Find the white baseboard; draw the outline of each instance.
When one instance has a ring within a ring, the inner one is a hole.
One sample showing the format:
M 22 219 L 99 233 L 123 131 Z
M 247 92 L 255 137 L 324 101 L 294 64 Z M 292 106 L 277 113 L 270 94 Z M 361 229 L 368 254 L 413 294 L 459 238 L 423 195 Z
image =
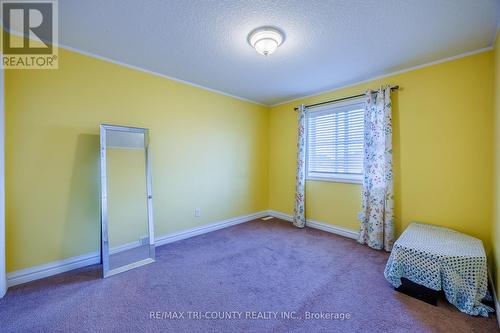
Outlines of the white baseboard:
M 290 215 L 277 211 L 273 210 L 269 210 L 268 213 L 269 215 L 286 221 L 293 222 L 293 217 Z
M 132 249 L 148 244 L 149 244 L 149 241 L 147 236 L 143 236 L 142 238 L 141 236 L 141 240 L 135 241 L 121 245 L 109 248 L 109 253 L 110 255 L 118 253 Z M 141 242 L 143 238 L 147 242 L 145 243 Z
M 213 231 L 232 226 L 238 224 L 248 222 L 268 215 L 268 211 L 262 211 L 256 213 L 242 216 L 225 220 L 210 224 L 178 232 L 176 232 L 161 236 L 155 238 L 155 245 L 159 246 L 192 237 Z
M 497 321 L 499 327 L 500 329 L 500 305 L 499 301 L 497 297 L 498 296 L 496 293 L 496 287 L 491 274 L 491 271 L 488 271 L 488 274 L 490 282 L 492 289 L 493 295 L 493 300 L 495 304 L 496 315 Z
M 359 233 L 356 231 L 338 226 L 326 223 L 308 219 L 306 221 L 306 227 L 309 227 L 321 230 L 338 235 L 357 240 Z M 288 221 L 293 222 L 293 216 L 284 213 L 272 210 L 269 210 L 269 215 Z
M 306 222 L 306 226 L 328 232 L 342 236 L 356 240 L 358 239 L 359 233 L 356 231 L 349 229 L 329 224 L 322 222 L 311 220 L 307 220 Z
M 68 258 L 20 270 L 8 273 L 7 274 L 7 286 L 9 287 L 20 284 L 36 280 L 86 266 L 100 263 L 100 252 L 93 252 L 86 254 Z
M 7 286 L 9 287 L 62 273 L 87 266 L 100 263 L 100 252 L 95 252 L 89 253 L 56 261 L 8 273 L 7 274 Z M 237 217 L 206 225 L 178 232 L 169 233 L 155 238 L 155 245 L 159 246 L 199 235 L 249 221 L 269 215 L 268 211 L 262 211 L 256 213 Z M 132 243 L 123 246 L 116 250 L 120 251 L 129 247 L 135 247 Z

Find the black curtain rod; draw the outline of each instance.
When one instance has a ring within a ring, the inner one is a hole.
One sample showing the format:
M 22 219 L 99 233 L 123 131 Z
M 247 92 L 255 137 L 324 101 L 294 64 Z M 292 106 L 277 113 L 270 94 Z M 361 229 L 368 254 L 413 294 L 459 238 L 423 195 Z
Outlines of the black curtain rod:
M 365 93 L 361 93 L 363 94 L 354 95 L 346 97 L 326 101 L 313 104 L 305 105 L 306 108 L 324 105 L 324 104 L 328 104 L 341 101 L 357 98 L 365 96 Z M 391 86 L 391 90 L 398 90 L 399 88 L 399 86 L 397 85 L 392 87 Z M 297 111 L 299 107 L 295 107 L 294 110 Z

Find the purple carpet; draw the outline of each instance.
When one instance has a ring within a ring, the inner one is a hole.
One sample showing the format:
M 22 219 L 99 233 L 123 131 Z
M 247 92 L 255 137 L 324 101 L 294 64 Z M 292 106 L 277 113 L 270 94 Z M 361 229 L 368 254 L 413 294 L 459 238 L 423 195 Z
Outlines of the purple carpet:
M 496 318 L 472 317 L 461 313 L 443 300 L 435 307 L 394 291 L 383 277 L 384 265 L 389 255 L 358 244 L 353 240 L 308 228 L 302 230 L 292 227 L 290 223 L 275 219 L 270 221 L 254 221 L 159 247 L 155 263 L 105 279 L 100 279 L 100 267 L 96 265 L 11 288 L 0 302 L 0 332 L 310 332 L 498 332 Z

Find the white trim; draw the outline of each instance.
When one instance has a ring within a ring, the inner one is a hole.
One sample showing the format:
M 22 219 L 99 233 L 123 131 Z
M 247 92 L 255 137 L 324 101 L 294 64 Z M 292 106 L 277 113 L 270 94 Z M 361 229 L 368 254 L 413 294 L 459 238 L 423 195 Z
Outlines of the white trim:
M 311 220 L 307 219 L 309 220 L 306 220 L 306 226 L 317 229 L 325 231 L 331 233 L 349 238 L 356 240 L 358 239 L 359 233 L 353 230 L 352 230 L 338 226 L 333 225 L 322 222 Z
M 375 80 L 384 78 L 427 67 L 473 55 L 489 51 L 494 49 L 495 38 L 491 46 L 471 51 L 466 52 L 453 56 L 441 59 L 427 63 L 411 67 L 397 71 L 373 77 L 341 86 L 333 88 L 296 98 L 273 104 L 266 104 L 242 97 L 211 88 L 188 81 L 176 78 L 137 66 L 129 64 L 103 56 L 99 55 L 73 47 L 58 43 L 56 47 L 61 48 L 77 53 L 105 61 L 132 69 L 188 85 L 216 93 L 258 105 L 271 108 L 293 102 L 299 100 L 309 98 L 365 83 Z M 16 34 L 16 32 L 11 33 Z
M 151 258 L 148 258 L 122 266 L 119 267 L 108 271 L 105 275 L 106 278 L 132 269 L 135 268 L 146 265 L 150 263 L 154 263 L 156 261 L 155 260 Z
M 356 231 L 342 227 L 318 221 L 307 219 L 306 222 L 306 227 L 309 227 L 321 230 L 338 235 L 349 238 L 357 240 L 359 235 L 360 234 Z M 269 210 L 269 215 L 281 219 L 291 222 L 293 221 L 293 216 L 280 212 L 272 210 Z
M 139 71 L 181 83 L 212 92 L 230 97 L 262 106 L 269 107 L 269 105 L 265 104 L 242 97 L 211 88 L 188 81 L 187 81 L 163 74 L 157 72 L 116 60 L 90 52 L 86 51 L 59 43 L 53 45 L 54 46 L 77 53 L 94 58 Z M 15 31 L 11 31 L 11 34 L 19 36 L 23 36 L 23 34 L 19 32 Z
M 262 106 L 269 107 L 269 105 L 265 104 L 242 97 L 211 88 L 191 82 L 173 77 L 140 67 L 116 60 L 90 52 L 86 51 L 73 47 L 58 43 L 54 45 L 58 48 L 60 48 L 84 55 L 90 57 L 108 62 L 125 67 L 146 73 L 157 76 L 191 86 L 223 95 L 247 102 L 248 102 Z M 15 31 L 11 31 L 11 34 L 23 37 L 22 33 Z
M 100 252 L 92 252 L 86 254 L 55 261 L 48 263 L 12 272 L 7 274 L 7 286 L 9 287 L 47 277 L 83 267 L 100 263 Z M 267 216 L 269 215 L 268 211 L 262 211 L 256 213 L 237 217 L 206 225 L 182 231 L 170 233 L 156 238 L 155 245 L 159 246 L 199 235 L 249 221 Z M 127 243 L 125 246 L 131 245 Z
M 24 269 L 9 273 L 7 273 L 7 283 L 8 287 L 36 280 L 83 267 L 100 263 L 100 252 L 93 252 L 86 254 L 68 258 Z
M 315 97 L 320 95 L 337 91 L 343 89 L 355 86 L 372 81 L 386 78 L 400 74 L 416 70 L 435 65 L 455 60 L 466 57 L 485 52 L 493 50 L 493 46 L 489 46 L 487 47 L 472 51 L 469 51 L 461 54 L 419 65 L 400 70 L 386 74 L 384 74 L 359 81 L 358 81 L 334 88 L 330 88 L 326 90 L 296 98 L 273 104 L 268 106 L 272 108 L 278 106 L 286 104 L 304 99 Z
M 293 217 L 290 215 L 277 211 L 273 210 L 269 210 L 268 212 L 270 216 L 290 222 L 293 222 Z
M 109 253 L 110 255 L 118 253 L 125 251 L 142 246 L 149 244 L 149 242 L 146 244 L 142 243 L 142 242 L 140 239 L 139 241 L 135 241 L 121 245 L 115 247 L 111 247 L 109 250 Z
M 492 289 L 493 295 L 493 300 L 495 304 L 497 322 L 500 329 L 500 305 L 499 301 L 497 297 L 496 291 L 495 284 L 492 277 L 491 272 L 492 271 L 488 271 L 488 275 Z
M 158 237 L 155 241 L 155 245 L 159 246 L 181 240 L 199 235 L 213 231 L 228 227 L 238 224 L 247 222 L 264 217 L 269 215 L 267 211 L 262 211 L 257 213 L 251 214 L 229 219 L 214 223 L 197 227 L 182 231 L 178 232 L 174 232 L 169 234 Z
M 219 94 L 237 99 L 243 101 L 252 103 L 258 105 L 262 106 L 269 107 L 269 105 L 265 104 L 242 97 L 211 88 L 191 82 L 163 74 L 137 66 L 128 64 L 123 62 L 89 52 L 85 51 L 72 47 L 61 44 L 58 44 L 58 47 L 64 49 L 87 56 L 108 62 L 125 67 L 167 79 L 198 88 Z
M 347 113 L 353 111 L 360 111 L 360 109 L 364 109 L 364 97 L 358 97 L 360 98 L 355 98 L 344 101 L 335 102 L 330 104 L 307 108 L 305 128 L 305 134 L 306 139 L 305 150 L 306 150 L 305 157 L 305 167 L 306 181 L 322 181 L 342 183 L 362 184 L 363 176 L 362 174 L 330 173 L 309 172 L 309 160 L 310 156 L 309 151 L 309 135 L 312 134 L 309 123 L 312 118 L 319 117 L 325 115 L 329 115 L 342 112 Z M 361 123 L 363 124 L 364 115 L 362 115 Z

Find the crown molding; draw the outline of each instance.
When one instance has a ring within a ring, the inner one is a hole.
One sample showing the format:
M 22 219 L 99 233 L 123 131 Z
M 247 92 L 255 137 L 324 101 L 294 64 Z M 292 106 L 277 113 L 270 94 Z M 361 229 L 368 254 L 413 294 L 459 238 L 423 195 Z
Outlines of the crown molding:
M 376 80 L 385 78 L 404 73 L 435 65 L 493 50 L 500 26 L 500 20 L 499 22 L 495 38 L 490 46 L 475 50 L 466 52 L 450 57 L 440 59 L 419 65 L 406 68 L 400 70 L 353 82 L 345 85 L 324 90 L 311 94 L 298 97 L 273 104 L 267 104 L 259 102 L 205 86 L 147 69 L 103 56 L 59 43 L 56 46 L 63 49 L 97 59 L 118 65 L 177 82 L 226 96 L 257 105 L 272 108 L 296 101 L 321 95 Z M 15 35 L 21 35 L 13 30 L 11 33 Z
M 76 53 L 108 62 L 121 66 L 132 69 L 159 77 L 191 86 L 226 96 L 261 106 L 269 107 L 269 105 L 245 98 L 221 91 L 188 81 L 180 79 L 157 72 L 141 67 L 133 65 L 103 56 L 76 48 L 65 45 L 59 43 L 56 47 L 63 49 Z
M 90 57 L 97 59 L 115 64 L 121 66 L 139 71 L 156 76 L 198 88 L 219 94 L 237 99 L 243 101 L 252 103 L 260 106 L 269 107 L 269 105 L 245 98 L 201 85 L 188 81 L 180 79 L 153 71 L 145 68 L 133 65 L 103 56 L 63 44 L 57 43 L 55 46 L 59 48 Z M 22 33 L 15 31 L 9 32 L 14 35 L 23 37 Z
M 324 94 L 329 93 L 350 87 L 376 80 L 382 79 L 404 73 L 420 69 L 447 62 L 489 51 L 493 50 L 493 46 L 490 46 L 483 48 L 472 51 L 470 51 L 457 55 L 437 60 L 427 63 L 411 67 L 385 74 L 358 81 L 345 85 L 314 93 L 309 95 L 302 96 L 274 104 L 268 106 L 271 108 L 297 101 L 304 99 L 318 96 Z

